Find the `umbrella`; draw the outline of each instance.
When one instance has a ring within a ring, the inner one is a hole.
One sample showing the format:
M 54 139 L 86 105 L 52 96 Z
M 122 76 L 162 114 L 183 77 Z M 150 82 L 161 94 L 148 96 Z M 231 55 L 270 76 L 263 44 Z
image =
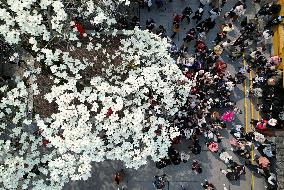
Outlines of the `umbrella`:
M 217 152 L 218 150 L 218 143 L 214 142 L 210 142 L 208 145 L 208 149 L 212 152 Z
M 269 166 L 268 165 L 270 164 L 270 162 L 266 157 L 262 156 L 258 159 L 258 163 L 261 167 L 265 168 Z
M 277 122 L 277 120 L 272 118 L 272 120 L 271 118 L 268 122 L 268 124 L 272 126 L 276 126 Z
M 234 112 L 230 111 L 226 112 L 222 115 L 222 120 L 225 121 L 231 122 L 234 118 Z
M 265 140 L 265 138 L 263 134 L 256 132 L 254 132 L 255 138 L 255 140 L 261 143 L 263 143 Z
M 267 129 L 266 124 L 267 123 L 259 122 L 257 124 L 257 128 L 261 130 L 266 130 Z

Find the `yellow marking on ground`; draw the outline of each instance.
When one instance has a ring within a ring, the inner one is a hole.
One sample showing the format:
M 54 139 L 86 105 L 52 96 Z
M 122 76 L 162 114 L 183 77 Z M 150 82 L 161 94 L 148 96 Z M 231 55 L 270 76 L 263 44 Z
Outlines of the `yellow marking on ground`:
M 254 119 L 254 107 L 252 99 L 253 100 L 251 97 L 250 101 L 251 115 L 251 119 Z M 249 77 L 250 89 L 252 89 L 252 70 L 250 69 Z M 253 124 L 252 125 L 251 123 L 250 128 L 253 129 Z
M 251 114 L 250 112 L 251 119 L 254 119 L 254 112 L 253 97 L 251 97 L 250 99 L 249 97 L 250 105 L 250 110 Z M 252 76 L 253 72 L 251 68 L 250 70 L 249 75 L 249 88 L 252 89 L 252 84 L 253 84 L 252 80 Z M 252 143 L 251 148 L 251 162 L 253 165 L 254 159 L 254 147 Z M 255 185 L 254 179 L 254 175 L 255 174 L 251 173 L 251 190 L 254 190 L 254 183 Z M 252 123 L 250 125 L 250 131 L 252 131 L 254 127 Z M 245 59 L 244 62 L 245 63 L 246 63 Z M 249 132 L 248 130 L 247 132 Z M 246 120 L 247 122 L 247 119 Z

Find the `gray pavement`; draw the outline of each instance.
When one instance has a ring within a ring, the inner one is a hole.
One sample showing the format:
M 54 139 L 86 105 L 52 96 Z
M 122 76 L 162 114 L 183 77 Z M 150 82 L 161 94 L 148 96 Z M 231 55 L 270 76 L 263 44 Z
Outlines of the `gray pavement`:
M 252 181 L 252 173 L 247 169 L 246 175 L 239 181 L 233 183 L 228 181 L 224 175 L 220 172 L 220 168 L 225 169 L 225 164 L 218 159 L 218 155 L 210 152 L 208 152 L 204 142 L 203 150 L 201 154 L 196 156 L 191 154 L 190 162 L 186 163 L 182 163 L 179 165 L 172 165 L 160 170 L 156 168 L 154 163 L 150 161 L 147 165 L 142 167 L 138 170 L 126 169 L 126 177 L 123 184 L 119 187 L 125 186 L 128 190 L 150 190 L 155 189 L 152 183 L 154 175 L 159 175 L 165 173 L 168 175 L 168 183 L 165 189 L 172 190 L 181 190 L 180 185 L 184 185 L 189 190 L 201 190 L 202 188 L 200 184 L 205 179 L 207 179 L 215 185 L 217 190 L 224 190 L 224 186 L 229 190 L 250 190 L 253 185 L 255 190 L 264 190 L 265 182 L 261 177 L 255 176 Z M 123 167 L 122 163 L 111 161 L 106 161 L 102 163 L 93 163 L 93 176 L 86 181 L 75 181 L 65 185 L 64 190 L 111 190 L 119 188 L 114 183 L 114 173 Z M 149 18 L 153 18 L 157 25 L 162 25 L 166 27 L 169 36 L 171 35 L 172 19 L 173 12 L 180 13 L 186 5 L 190 5 L 194 12 L 197 8 L 199 4 L 199 0 L 173 0 L 173 2 L 168 2 L 163 9 L 159 10 L 153 5 L 152 9 L 149 13 L 146 9 L 142 9 L 140 14 L 142 27 L 145 25 L 145 21 Z M 223 131 L 223 136 L 225 137 L 220 146 L 225 148 L 228 153 L 234 157 L 232 158 L 242 164 L 244 160 L 238 158 L 230 149 L 229 139 L 233 138 L 229 134 L 230 129 L 235 124 L 240 124 L 244 125 L 245 118 L 244 105 L 244 98 L 243 85 L 238 85 L 234 92 L 234 99 L 236 100 L 238 107 L 243 110 L 243 114 L 238 115 L 234 123 L 230 124 L 227 131 Z M 181 31 L 176 37 L 174 41 L 179 45 L 180 45 L 185 34 L 190 28 L 195 27 L 195 23 L 191 22 L 189 25 L 184 22 L 181 27 Z M 206 42 L 210 49 L 213 45 L 211 41 L 215 39 L 216 33 L 220 30 L 219 26 L 223 19 L 218 18 L 216 22 L 216 26 L 206 37 Z M 228 68 L 231 73 L 235 73 L 238 66 L 242 66 L 241 60 L 233 62 L 226 57 L 226 53 L 223 53 L 222 57 L 227 64 L 228 62 Z M 203 170 L 202 174 L 197 175 L 191 171 L 191 164 L 193 159 L 201 161 Z M 232 8 L 237 1 L 235 0 L 228 0 L 228 1 L 223 10 L 221 16 L 223 16 L 225 12 Z M 256 10 L 250 0 L 247 0 L 248 4 L 247 15 L 254 15 Z M 203 18 L 207 18 L 209 9 L 207 4 L 204 13 Z M 184 142 L 185 147 L 180 148 L 187 153 L 190 153 L 186 146 L 189 142 Z M 192 45 L 190 51 L 194 51 Z M 238 34 L 232 34 L 233 37 Z

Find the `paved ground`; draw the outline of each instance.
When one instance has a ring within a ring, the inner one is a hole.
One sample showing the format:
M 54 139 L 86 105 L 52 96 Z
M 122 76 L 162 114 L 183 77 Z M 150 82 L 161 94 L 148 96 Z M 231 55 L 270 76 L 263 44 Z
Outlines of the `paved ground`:
M 202 162 L 203 172 L 202 174 L 197 175 L 191 171 L 191 161 L 175 166 L 169 166 L 159 171 L 152 162 L 136 171 L 134 170 L 126 170 L 126 179 L 123 185 L 130 190 L 150 190 L 155 189 L 152 184 L 153 176 L 165 173 L 168 174 L 169 183 L 165 189 L 172 190 L 180 190 L 180 185 L 182 184 L 189 190 L 202 190 L 200 183 L 205 179 L 212 181 L 218 190 L 223 190 L 224 186 L 229 190 L 249 190 L 253 189 L 258 190 L 264 190 L 265 182 L 261 177 L 257 176 L 252 177 L 252 173 L 248 171 L 245 177 L 237 182 L 230 183 L 220 171 L 220 168 L 225 168 L 225 165 L 218 159 L 218 155 L 207 151 L 205 145 L 201 154 L 197 156 L 191 156 L 191 160 L 196 159 Z M 93 176 L 86 181 L 71 182 L 65 186 L 64 190 L 111 190 L 119 188 L 113 183 L 113 177 L 115 172 L 123 167 L 122 163 L 107 161 L 94 164 L 93 171 Z M 151 11 L 141 10 L 141 24 L 144 25 L 147 18 L 153 18 L 158 25 L 162 24 L 168 29 L 168 35 L 171 35 L 171 30 L 172 16 L 174 12 L 180 13 L 185 6 L 185 5 L 190 5 L 194 12 L 199 4 L 199 0 L 174 0 L 168 3 L 163 10 L 157 10 L 154 6 Z M 234 98 L 236 101 L 238 106 L 242 109 L 243 113 L 236 118 L 235 123 L 245 125 L 244 92 L 244 86 L 239 84 L 234 92 Z M 229 139 L 231 138 L 228 131 L 226 131 L 222 134 L 226 137 L 221 144 L 239 163 L 243 163 L 243 160 L 241 160 L 230 151 Z M 216 34 L 219 30 L 221 19 L 217 19 L 217 23 L 215 29 L 211 30 L 207 37 L 206 41 L 208 46 L 213 47 L 211 42 L 216 36 Z M 190 23 L 189 27 L 185 22 L 182 26 L 182 32 L 176 36 L 175 41 L 180 45 L 186 32 L 196 24 Z M 227 58 L 225 53 L 222 57 L 229 65 L 229 71 L 235 73 L 238 66 L 243 64 L 241 60 L 233 62 Z M 255 7 L 248 0 L 248 8 L 246 13 L 249 17 L 255 13 Z M 236 0 L 228 0 L 228 2 L 225 6 L 222 15 L 235 4 Z M 208 5 L 206 6 L 203 18 L 207 18 Z M 248 122 L 250 119 L 250 113 L 251 108 L 247 108 Z M 186 147 L 182 149 L 190 152 Z M 185 146 L 188 142 L 184 142 Z

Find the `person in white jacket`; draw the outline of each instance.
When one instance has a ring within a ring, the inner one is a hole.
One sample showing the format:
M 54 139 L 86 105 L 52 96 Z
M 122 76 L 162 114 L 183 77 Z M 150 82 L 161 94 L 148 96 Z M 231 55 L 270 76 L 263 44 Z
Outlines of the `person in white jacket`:
M 148 8 L 149 13 L 150 12 L 152 4 L 152 0 L 144 0 L 144 1 Z
M 232 156 L 229 155 L 228 152 L 224 151 L 219 154 L 219 158 L 223 161 L 225 162 L 223 163 L 227 163 L 225 164 L 229 163 L 230 160 L 232 160 Z

